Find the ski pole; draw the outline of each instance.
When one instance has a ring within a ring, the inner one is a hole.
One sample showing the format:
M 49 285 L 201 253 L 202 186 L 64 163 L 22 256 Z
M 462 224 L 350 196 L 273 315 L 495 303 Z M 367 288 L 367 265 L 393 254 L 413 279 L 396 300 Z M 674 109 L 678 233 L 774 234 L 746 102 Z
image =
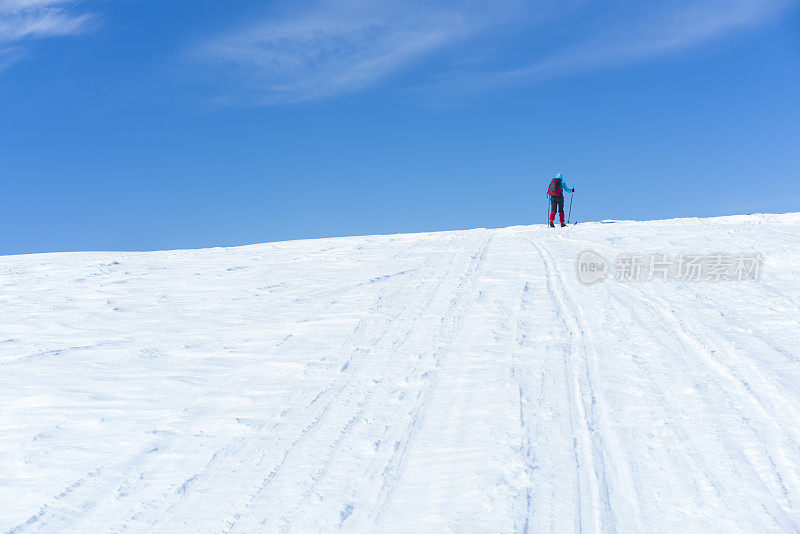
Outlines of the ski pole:
M 548 195 L 546 195 L 547 203 L 547 218 L 546 218 L 548 225 L 550 221 L 550 219 L 549 218 L 551 205 L 550 204 L 550 196 Z
M 571 219 L 571 215 L 572 203 L 574 195 L 574 190 L 571 194 L 570 204 L 569 211 L 569 217 L 568 215 L 567 223 L 569 223 Z

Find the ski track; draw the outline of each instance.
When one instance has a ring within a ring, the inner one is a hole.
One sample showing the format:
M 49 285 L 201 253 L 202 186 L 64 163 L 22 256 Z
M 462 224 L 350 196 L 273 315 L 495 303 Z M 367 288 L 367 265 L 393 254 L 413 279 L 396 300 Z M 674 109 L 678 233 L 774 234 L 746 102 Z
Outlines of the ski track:
M 594 384 L 596 380 L 597 356 L 590 331 L 581 306 L 569 292 L 564 273 L 545 246 L 534 238 L 532 242 L 541 256 L 546 267 L 548 290 L 569 329 L 571 341 L 569 351 L 565 356 L 565 366 L 569 369 L 570 393 L 570 404 L 576 407 L 574 411 L 579 429 L 576 438 L 575 452 L 577 469 L 582 473 L 579 503 L 584 504 L 585 486 L 588 482 L 589 510 L 581 510 L 578 530 L 582 531 L 589 518 L 588 531 L 617 530 L 617 521 L 610 502 L 609 471 L 617 474 L 613 487 L 619 490 L 632 487 L 632 482 L 623 462 L 611 468 L 607 465 L 624 454 L 612 426 L 607 423 L 605 413 L 605 403 Z M 638 511 L 634 505 L 632 510 L 625 510 L 631 519 L 635 530 L 641 530 Z M 636 503 L 634 499 L 618 503 L 620 507 Z M 583 443 L 577 446 L 578 436 Z M 607 450 L 605 441 L 609 442 Z
M 422 416 L 431 391 L 435 387 L 437 370 L 441 365 L 441 360 L 445 355 L 443 346 L 432 355 L 433 369 L 430 373 L 426 372 L 427 381 L 417 396 L 417 400 L 408 417 L 408 421 L 400 439 L 396 441 L 395 453 L 382 471 L 383 483 L 378 494 L 378 504 L 372 516 L 376 521 L 380 523 L 381 514 L 389 502 L 393 491 L 402 474 L 409 443 L 421 426 Z M 441 322 L 446 330 L 445 334 L 440 332 L 435 338 L 442 345 L 449 343 L 447 338 L 457 334 L 462 325 L 463 315 L 461 311 L 466 307 L 474 289 L 476 275 L 485 259 L 493 236 L 489 235 L 481 250 L 473 254 L 469 267 L 459 282 L 449 307 Z
M 366 355 L 378 349 L 392 324 L 402 317 L 402 312 L 409 308 L 410 302 L 401 301 L 402 309 L 385 315 L 391 308 L 394 300 L 406 290 L 402 286 L 389 296 L 379 295 L 369 315 L 377 318 L 376 326 L 371 328 L 362 320 L 353 332 L 362 339 L 352 338 L 346 343 L 353 346 L 340 369 L 348 374 L 346 380 L 339 384 L 333 383 L 317 394 L 307 406 L 302 406 L 302 398 L 288 401 L 289 408 L 282 410 L 281 416 L 285 417 L 314 405 L 321 407 L 314 416 L 302 429 L 295 439 L 278 454 L 277 461 L 266 474 L 250 497 L 245 500 L 244 505 L 233 513 L 231 518 L 222 521 L 224 531 L 234 531 L 237 525 L 248 511 L 262 496 L 264 492 L 282 472 L 288 458 L 295 448 L 302 442 L 309 439 L 312 434 L 323 422 L 325 417 L 342 401 L 341 396 L 351 385 L 354 380 L 364 380 L 364 376 L 359 376 L 357 362 L 363 360 Z M 257 468 L 268 462 L 268 456 L 263 448 L 257 449 L 250 447 L 247 452 L 236 451 L 236 463 Z M 221 454 L 216 454 L 202 472 L 191 476 L 191 491 L 199 492 L 198 483 L 207 478 L 207 473 L 217 468 L 215 464 L 230 455 L 226 450 Z M 339 431 L 339 436 L 330 446 L 329 456 L 333 453 L 359 416 L 361 404 L 356 412 Z M 313 480 L 324 474 L 324 464 L 312 481 L 311 487 L 315 486 Z M 428 280 L 424 280 L 414 289 L 414 293 L 421 293 L 420 289 Z M 171 511 L 179 503 L 173 503 L 165 510 L 164 515 Z M 275 425 L 269 430 L 279 434 L 281 430 L 279 425 Z M 382 328 L 381 332 L 375 337 L 374 328 Z M 362 348 L 363 343 L 370 346 L 366 349 Z M 389 343 L 400 343 L 395 340 Z
M 800 532 L 800 345 L 790 332 L 800 318 L 793 262 L 800 217 L 789 213 L 768 228 L 756 217 L 575 226 L 562 229 L 531 227 L 291 242 L 199 251 L 56 254 L 0 258 L 6 325 L 0 334 L 0 432 L 8 436 L 0 455 L 0 531 L 10 532 L 524 532 Z M 763 251 L 768 258 L 764 279 L 756 283 L 621 283 L 611 280 L 590 287 L 578 283 L 574 261 L 581 250 L 650 253 L 659 252 Z
M 361 400 L 358 405 L 356 413 L 350 418 L 340 433 L 337 439 L 331 444 L 329 452 L 323 464 L 311 479 L 311 483 L 305 491 L 303 492 L 298 501 L 280 522 L 280 530 L 284 531 L 288 530 L 294 516 L 303 504 L 317 487 L 319 483 L 326 474 L 328 466 L 343 441 L 355 422 L 360 418 L 363 412 L 373 397 L 375 390 L 371 389 Z M 412 331 L 410 327 L 403 334 L 403 338 L 393 342 L 391 347 L 393 354 L 398 354 L 403 345 Z M 426 303 L 415 311 L 419 312 L 425 310 L 431 303 L 441 284 L 436 284 L 430 298 L 426 299 Z M 388 366 L 389 360 L 384 361 L 384 372 L 380 374 L 385 376 L 385 371 Z M 237 519 L 239 519 L 241 514 L 238 514 Z M 262 497 L 259 493 L 258 498 Z M 233 523 L 231 527 L 236 526 Z
M 793 489 L 800 487 L 800 482 L 797 477 L 797 465 L 787 461 L 783 449 L 774 445 L 785 441 L 797 450 L 797 443 L 792 438 L 775 435 L 788 432 L 794 435 L 796 430 L 790 426 L 783 429 L 772 414 L 774 412 L 765 410 L 762 401 L 747 384 L 739 379 L 725 366 L 711 356 L 717 349 L 709 349 L 696 338 L 685 334 L 683 327 L 676 318 L 653 298 L 637 295 L 650 311 L 659 315 L 666 322 L 674 325 L 668 332 L 685 346 L 688 345 L 687 352 L 694 354 L 704 354 L 707 358 L 700 362 L 705 365 L 708 372 L 713 373 L 732 384 L 739 392 L 760 413 L 759 421 L 772 427 L 769 438 L 765 440 L 761 433 L 751 421 L 756 420 L 746 414 L 741 405 L 736 405 L 728 402 L 728 408 L 737 414 L 741 424 L 762 447 L 756 450 L 744 448 L 740 451 L 727 451 L 733 455 L 741 455 L 743 464 L 750 465 L 766 491 L 770 492 L 776 498 L 779 508 L 769 501 L 759 503 L 774 521 L 776 526 L 784 530 L 790 529 L 792 522 L 790 518 L 785 516 L 786 509 L 791 508 L 789 492 L 783 481 L 787 479 L 791 480 Z M 694 440 L 691 435 L 684 433 L 681 437 L 681 441 L 688 442 Z M 725 484 L 719 479 L 711 482 L 715 488 L 720 488 Z M 779 469 L 773 454 L 778 455 L 781 459 Z M 714 432 L 719 436 L 725 430 L 715 428 Z M 707 480 L 717 476 L 705 474 Z M 708 471 L 707 462 L 701 470 Z M 729 506 L 733 514 L 735 507 Z M 713 406 L 720 406 L 719 402 Z

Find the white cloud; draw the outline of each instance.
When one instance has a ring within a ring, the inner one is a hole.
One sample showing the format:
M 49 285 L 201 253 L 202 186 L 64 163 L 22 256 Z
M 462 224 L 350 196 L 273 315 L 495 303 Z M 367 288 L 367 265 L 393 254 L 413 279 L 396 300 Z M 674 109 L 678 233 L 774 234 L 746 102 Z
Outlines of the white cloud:
M 229 73 L 232 69 L 238 71 L 243 90 L 250 93 L 252 98 L 264 101 L 309 99 L 330 96 L 363 88 L 449 45 L 473 36 L 486 28 L 505 20 L 522 0 L 468 1 L 438 0 L 405 0 L 401 2 L 381 0 L 322 0 L 296 8 L 292 14 L 279 15 L 204 45 L 198 52 L 202 59 L 217 62 Z
M 0 11 L 13 11 L 23 9 L 38 8 L 52 6 L 59 4 L 64 4 L 67 0 L 2 0 L 0 3 Z
M 520 67 L 494 72 L 469 73 L 447 78 L 436 84 L 440 90 L 455 91 L 477 91 L 500 86 L 530 83 L 594 69 L 639 61 L 695 47 L 711 40 L 760 25 L 779 16 L 798 4 L 796 0 L 674 0 L 667 2 L 644 2 L 612 1 L 606 2 L 603 9 L 593 16 L 592 29 L 574 40 L 568 45 L 542 55 L 531 50 L 531 62 Z
M 403 0 L 317 0 L 312 3 L 292 3 L 289 13 L 279 14 L 202 46 L 198 52 L 200 59 L 217 63 L 234 86 L 232 98 L 255 103 L 322 98 L 366 88 L 414 63 L 434 56 L 449 45 L 469 41 L 488 29 L 518 31 L 523 23 L 532 34 L 567 35 L 566 44 L 527 51 L 527 63 L 517 48 L 512 51 L 518 66 L 495 72 L 476 72 L 476 65 L 459 58 L 448 58 L 450 67 L 439 65 L 439 82 L 433 85 L 444 91 L 470 91 L 511 84 L 530 83 L 575 72 L 644 59 L 691 47 L 766 21 L 797 4 L 797 0 L 570 0 L 558 2 L 551 0 Z M 506 64 L 502 46 L 496 46 L 494 59 Z
M 82 32 L 93 17 L 87 14 L 74 14 L 64 6 L 68 3 L 62 0 L 0 0 L 0 43 L 7 43 L 29 39 L 69 35 Z
M 740 29 L 758 25 L 781 13 L 793 4 L 795 0 L 687 0 L 654 4 L 650 11 L 611 27 L 610 31 L 602 32 L 573 50 L 565 53 L 563 59 L 578 63 L 614 63 L 639 59 L 692 47 Z M 558 57 L 550 59 L 560 61 Z
M 68 10 L 67 5 L 76 3 L 63 0 L 0 0 L 0 72 L 21 59 L 26 55 L 23 43 L 28 40 L 77 34 L 85 30 L 95 17 L 88 14 L 75 14 Z

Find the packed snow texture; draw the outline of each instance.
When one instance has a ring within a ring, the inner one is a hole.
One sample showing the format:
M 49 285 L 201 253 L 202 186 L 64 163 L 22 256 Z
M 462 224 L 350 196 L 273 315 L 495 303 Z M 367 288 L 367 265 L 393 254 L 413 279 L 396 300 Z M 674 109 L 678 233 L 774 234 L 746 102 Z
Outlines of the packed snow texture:
M 323 239 L 227 248 L 138 253 L 65 253 L 0 257 L 0 531 L 22 532 L 412 532 L 797 532 L 800 518 L 800 214 L 638 222 L 590 223 L 562 229 L 532 226 L 407 235 Z M 619 253 L 656 254 L 763 253 L 763 271 L 758 282 L 605 281 L 587 287 L 577 280 L 576 257 L 589 248 L 611 260 Z

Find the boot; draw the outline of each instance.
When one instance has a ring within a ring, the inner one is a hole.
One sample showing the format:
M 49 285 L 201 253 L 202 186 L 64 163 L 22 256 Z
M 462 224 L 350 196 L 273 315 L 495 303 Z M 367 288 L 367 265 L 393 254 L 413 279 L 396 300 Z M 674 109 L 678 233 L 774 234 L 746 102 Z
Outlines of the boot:
M 561 226 L 562 228 L 567 226 L 568 225 L 563 222 L 561 222 Z
M 553 221 L 550 221 L 549 224 L 549 226 L 554 228 L 555 226 Z

